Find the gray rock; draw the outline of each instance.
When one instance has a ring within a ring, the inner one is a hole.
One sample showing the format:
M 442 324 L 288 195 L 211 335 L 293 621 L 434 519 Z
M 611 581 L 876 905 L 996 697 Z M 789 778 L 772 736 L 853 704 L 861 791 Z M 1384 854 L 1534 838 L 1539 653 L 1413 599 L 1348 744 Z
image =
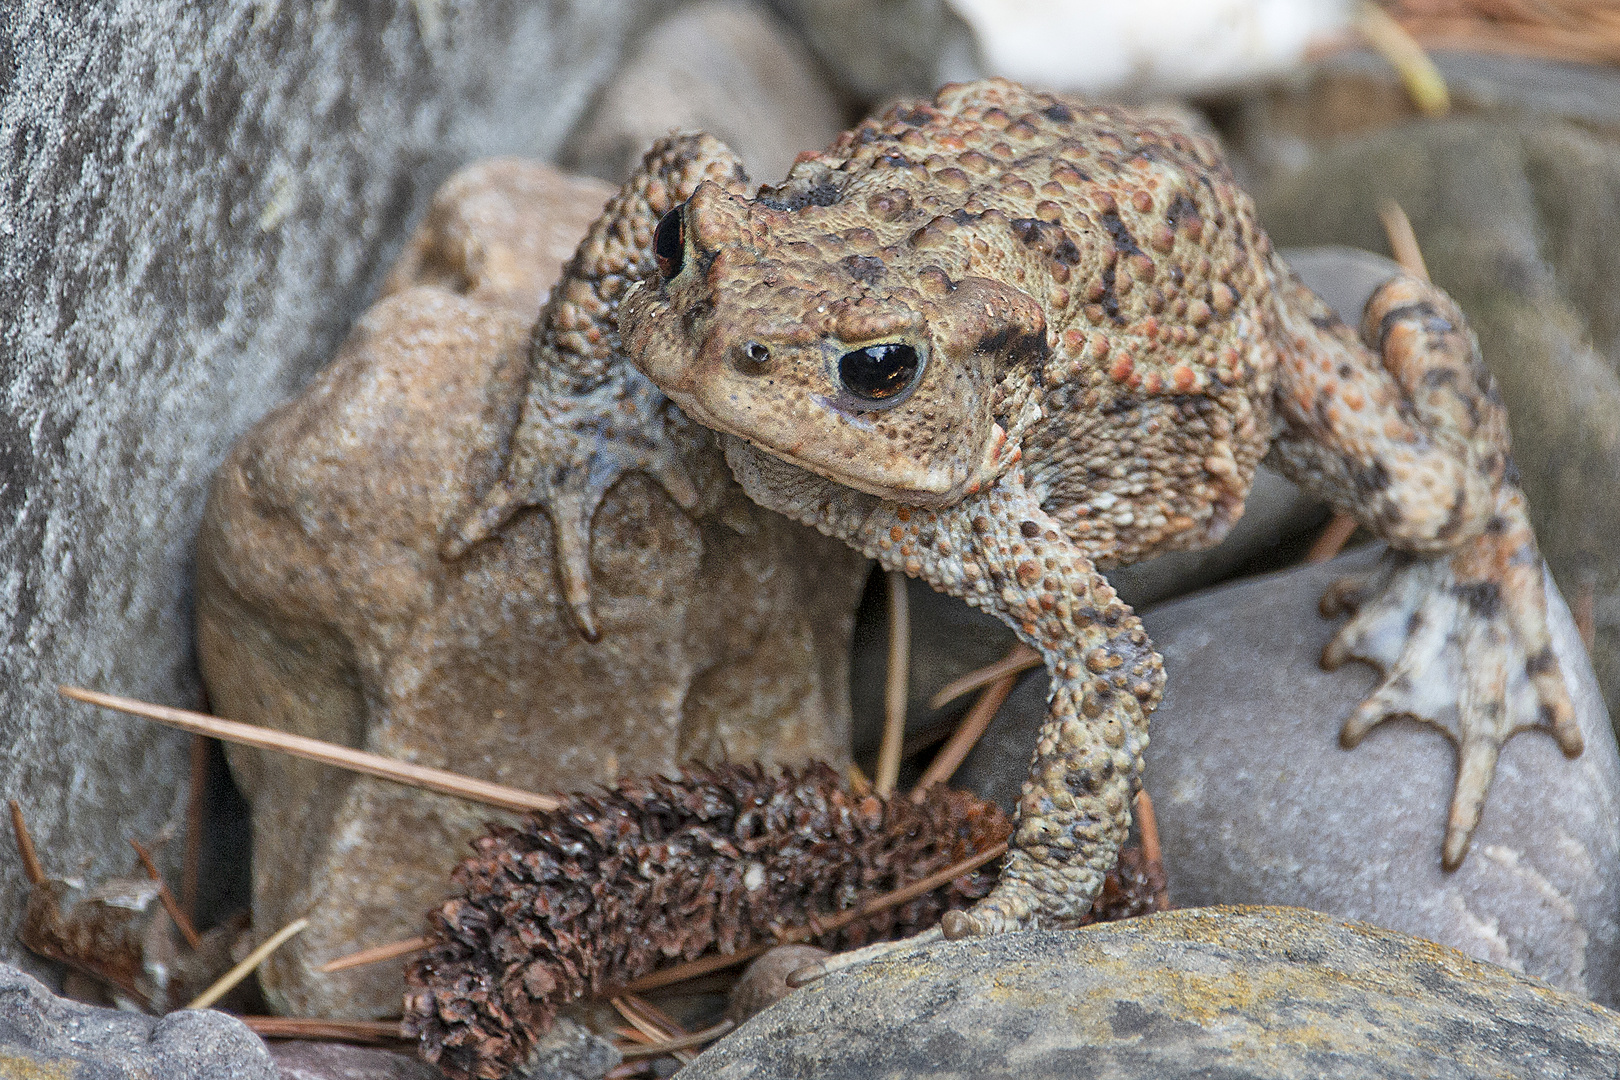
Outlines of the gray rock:
M 679 9 L 644 35 L 600 97 L 561 155 L 569 166 L 616 183 L 622 180 L 652 142 L 673 130 L 705 130 L 719 137 L 741 156 L 753 181 L 773 184 L 783 178 L 798 152 L 825 147 L 845 127 L 837 99 L 805 47 L 768 11 L 740 0 L 705 0 Z
M 90 1006 L 52 995 L 44 985 L 10 965 L 0 964 L 0 1076 L 28 1080 L 68 1077 L 89 1080 L 278 1080 L 277 1070 L 263 1042 L 238 1020 L 213 1010 L 182 1010 L 160 1017 Z
M 1317 658 L 1337 625 L 1316 615 L 1316 601 L 1329 582 L 1371 564 L 1381 549 L 1371 545 L 1326 564 L 1244 582 L 1152 609 L 1143 619 L 1166 664 L 1167 693 L 1152 722 L 1146 784 L 1156 807 L 1173 904 L 1278 903 L 1302 906 L 1415 934 L 1609 1004 L 1620 1001 L 1620 914 L 1612 900 L 1620 889 L 1620 760 L 1602 701 L 1566 608 L 1555 598 L 1552 608 L 1554 647 L 1572 690 L 1587 750 L 1572 762 L 1544 734 L 1520 734 L 1507 743 L 1470 852 L 1457 872 L 1441 871 L 1439 852 L 1455 770 L 1454 747 L 1432 728 L 1409 721 L 1386 722 L 1353 751 L 1340 749 L 1337 734 L 1342 721 L 1375 684 L 1374 669 L 1358 663 L 1323 672 Z M 956 780 L 1003 803 L 1016 796 L 1044 707 L 1043 676 L 1026 679 Z
M 10 0 L 0 25 L 0 333 L 0 657 L 0 794 L 20 797 L 42 852 L 94 881 L 129 871 L 128 835 L 152 839 L 184 809 L 187 737 L 58 700 L 56 683 L 78 683 L 175 705 L 201 705 L 188 613 L 191 548 L 209 478 L 238 434 L 311 374 L 347 331 L 439 183 L 464 160 L 504 152 L 544 155 L 556 149 L 647 6 L 642 0 L 330 3 L 56 3 L 51 0 Z M 16 859 L 0 859 L 0 957 L 27 963 L 14 937 L 26 887 Z M 179 844 L 168 845 L 164 870 L 176 881 Z
M 1336 243 L 1385 251 L 1377 207 L 1391 197 L 1407 211 L 1434 280 L 1455 297 L 1466 312 L 1508 406 L 1515 453 L 1544 555 L 1571 603 L 1591 607 L 1595 627 L 1594 664 L 1612 714 L 1620 711 L 1620 550 L 1612 541 L 1620 532 L 1620 289 L 1620 106 L 1620 78 L 1612 70 L 1474 58 L 1471 105 L 1457 120 L 1408 122 L 1348 81 L 1321 77 L 1309 92 L 1253 105 L 1237 140 L 1259 182 L 1252 186 L 1264 225 L 1281 245 Z
M 578 1023 L 565 1017 L 559 1017 L 548 1032 L 537 1039 L 526 1062 L 511 1073 L 507 1080 L 600 1080 L 623 1060 L 618 1050 L 609 1042 Z
M 443 1074 L 435 1067 L 413 1056 L 393 1051 L 333 1043 L 277 1040 L 267 1044 L 279 1074 L 279 1080 L 443 1080 Z
M 800 31 L 820 59 L 846 89 L 866 103 L 904 94 L 931 94 L 940 83 L 975 78 L 982 72 L 971 30 L 946 0 L 887 0 L 881 4 L 862 0 L 777 0 L 772 4 Z
M 1235 102 L 1227 113 L 1234 139 L 1251 166 L 1266 170 L 1296 166 L 1310 156 L 1311 146 L 1418 120 L 1422 117 L 1393 65 L 1372 49 L 1356 48 L 1333 52 L 1290 79 L 1279 80 Z M 1446 83 L 1454 114 L 1536 119 L 1549 122 L 1575 121 L 1584 128 L 1612 136 L 1620 133 L 1620 80 L 1611 66 L 1433 48 L 1428 52 Z
M 1424 940 L 1291 908 L 1224 908 L 1171 912 L 1069 932 L 1033 932 L 933 944 L 834 974 L 786 998 L 719 1042 L 682 1071 L 683 1080 L 738 1080 L 814 1076 L 820 1078 L 1108 1078 L 1112 1080 L 1238 1080 L 1516 1077 L 1594 1077 L 1611 1075 L 1620 1046 L 1620 1015 Z

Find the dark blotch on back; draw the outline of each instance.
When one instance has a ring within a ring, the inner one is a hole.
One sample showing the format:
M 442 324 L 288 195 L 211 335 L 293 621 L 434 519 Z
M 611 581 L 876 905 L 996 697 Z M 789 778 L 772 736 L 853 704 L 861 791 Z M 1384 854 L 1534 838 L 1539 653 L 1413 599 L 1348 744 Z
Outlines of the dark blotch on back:
M 1011 221 L 1010 226 L 1014 234 L 1023 244 L 1039 251 L 1049 258 L 1068 266 L 1076 265 L 1080 260 L 1080 253 L 1065 229 L 1056 224 L 1033 218 L 1018 218 Z
M 1125 225 L 1117 211 L 1108 211 L 1097 215 L 1112 238 L 1120 256 L 1144 254 Z
M 1387 470 L 1380 462 L 1374 461 L 1365 468 L 1354 470 L 1352 477 L 1353 482 L 1358 491 L 1364 494 L 1376 494 L 1387 490 L 1392 482 Z
M 885 275 L 887 269 L 881 259 L 871 256 L 853 255 L 840 260 L 840 265 L 853 279 L 867 285 L 873 285 Z
M 1201 220 L 1196 204 L 1185 191 L 1177 193 L 1167 209 L 1167 218 L 1170 225 L 1174 228 L 1179 228 L 1184 221 Z
M 1122 395 L 1100 405 L 1098 412 L 1103 416 L 1115 416 L 1137 408 L 1142 404 L 1141 400 L 1130 395 Z
M 1437 320 L 1443 323 L 1447 332 L 1451 329 L 1451 324 L 1444 319 L 1433 305 L 1426 301 L 1418 301 L 1393 308 L 1386 312 L 1380 321 L 1378 341 L 1381 348 L 1395 325 L 1399 322 L 1410 320 L 1419 321 L 1433 329 L 1432 321 Z
M 1122 258 L 1143 253 L 1116 211 L 1108 211 L 1097 216 L 1112 237 L 1119 257 Z M 1123 324 L 1116 288 L 1117 259 L 1105 268 L 1101 276 L 1104 292 L 1100 302 L 1106 314 L 1117 324 Z
M 1048 119 L 1058 123 L 1068 123 L 1074 120 L 1072 111 L 1065 105 L 1061 103 L 1056 103 L 1040 111 Z
M 1047 359 L 1049 351 L 1044 330 L 1033 332 L 1004 327 L 994 333 L 987 335 L 976 344 L 975 351 L 987 355 L 1000 355 L 1015 363 L 1043 362 Z

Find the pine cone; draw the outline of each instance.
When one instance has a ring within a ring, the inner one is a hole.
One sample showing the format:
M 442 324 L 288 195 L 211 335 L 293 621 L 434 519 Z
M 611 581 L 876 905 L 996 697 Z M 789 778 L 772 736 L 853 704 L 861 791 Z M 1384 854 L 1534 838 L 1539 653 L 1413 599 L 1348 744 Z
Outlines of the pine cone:
M 535 1036 L 548 1028 L 558 1007 L 716 948 L 724 954 L 777 939 L 773 931 L 805 925 L 811 916 L 830 916 L 981 852 L 1009 836 L 1010 824 L 998 807 L 966 793 L 935 786 L 924 801 L 855 796 L 824 763 L 770 775 L 761 766 L 722 765 L 689 768 L 678 780 L 655 777 L 624 780 L 613 791 L 572 796 L 558 812 L 533 814 L 519 827 L 493 826 L 452 876 L 461 893 L 430 914 L 431 947 L 408 966 L 405 1023 L 424 1056 L 456 1080 L 499 1080 L 525 1059 Z M 834 951 L 915 933 L 934 925 L 945 910 L 965 908 L 991 888 L 996 870 L 990 866 L 904 904 L 813 939 Z
M 405 1029 L 420 1040 L 420 1053 L 454 1080 L 500 1080 L 526 1059 L 535 1038 L 549 1027 L 559 1005 L 617 988 L 657 969 L 716 950 L 725 954 L 778 940 L 778 931 L 810 925 L 959 862 L 1008 838 L 1012 826 L 997 805 L 936 784 L 922 801 L 854 796 L 831 767 L 818 763 L 772 775 L 758 765 L 693 766 L 675 780 L 659 777 L 624 779 L 612 791 L 571 796 L 561 810 L 530 815 L 520 827 L 492 826 L 451 878 L 462 892 L 428 915 L 433 945 L 408 965 Z M 965 908 L 991 890 L 997 869 L 989 865 L 911 901 L 810 939 L 832 951 L 917 933 L 936 924 L 944 911 Z M 1091 918 L 1107 922 L 1164 907 L 1164 868 L 1130 845 L 1105 882 Z

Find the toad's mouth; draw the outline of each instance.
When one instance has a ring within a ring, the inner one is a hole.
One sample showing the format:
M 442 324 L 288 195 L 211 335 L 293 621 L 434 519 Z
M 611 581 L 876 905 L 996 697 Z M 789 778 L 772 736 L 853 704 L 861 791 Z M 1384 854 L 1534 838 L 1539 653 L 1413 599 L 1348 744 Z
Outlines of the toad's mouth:
M 766 438 L 707 409 L 696 396 L 676 390 L 664 390 L 665 394 L 690 418 L 705 427 L 743 442 L 770 457 L 839 484 L 892 502 L 919 507 L 936 508 L 949 505 L 961 498 L 963 485 L 913 462 L 901 472 L 904 483 L 880 482 L 874 478 L 875 474 L 895 475 L 894 463 L 885 456 L 852 448 L 818 453 L 805 442 L 788 444 Z M 827 403 L 826 414 L 854 427 L 861 426 L 861 414 L 848 414 Z
M 747 407 L 728 399 L 737 415 L 727 415 L 693 393 L 671 388 L 663 392 L 690 418 L 701 425 L 740 442 L 773 459 L 845 487 L 898 504 L 930 509 L 946 508 L 972 496 L 1019 457 L 1000 425 L 990 421 L 987 443 L 976 452 L 960 446 L 946 461 L 925 462 L 876 433 L 873 414 L 847 411 L 831 400 L 818 402 L 825 425 L 838 427 L 847 439 L 810 438 L 794 441 L 772 437 L 772 430 L 751 422 Z

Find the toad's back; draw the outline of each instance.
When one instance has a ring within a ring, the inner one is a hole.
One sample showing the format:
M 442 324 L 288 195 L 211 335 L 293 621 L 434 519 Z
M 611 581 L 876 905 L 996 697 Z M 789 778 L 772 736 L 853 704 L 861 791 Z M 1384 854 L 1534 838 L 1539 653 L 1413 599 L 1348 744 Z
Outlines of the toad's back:
M 759 202 L 790 213 L 776 228 L 798 235 L 799 250 L 824 265 L 867 276 L 871 291 L 936 265 L 954 281 L 973 276 L 998 281 L 1032 297 L 1045 312 L 1048 353 L 1037 376 L 1045 417 L 1022 443 L 1026 470 L 1045 507 L 1103 565 L 1127 562 L 1161 550 L 1213 543 L 1236 518 L 1269 434 L 1269 397 L 1278 339 L 1274 307 L 1286 277 L 1212 140 L 1177 118 L 1067 102 L 1005 82 L 946 88 L 933 103 L 907 103 L 863 122 L 823 152 L 802 155 L 784 184 L 760 191 Z

